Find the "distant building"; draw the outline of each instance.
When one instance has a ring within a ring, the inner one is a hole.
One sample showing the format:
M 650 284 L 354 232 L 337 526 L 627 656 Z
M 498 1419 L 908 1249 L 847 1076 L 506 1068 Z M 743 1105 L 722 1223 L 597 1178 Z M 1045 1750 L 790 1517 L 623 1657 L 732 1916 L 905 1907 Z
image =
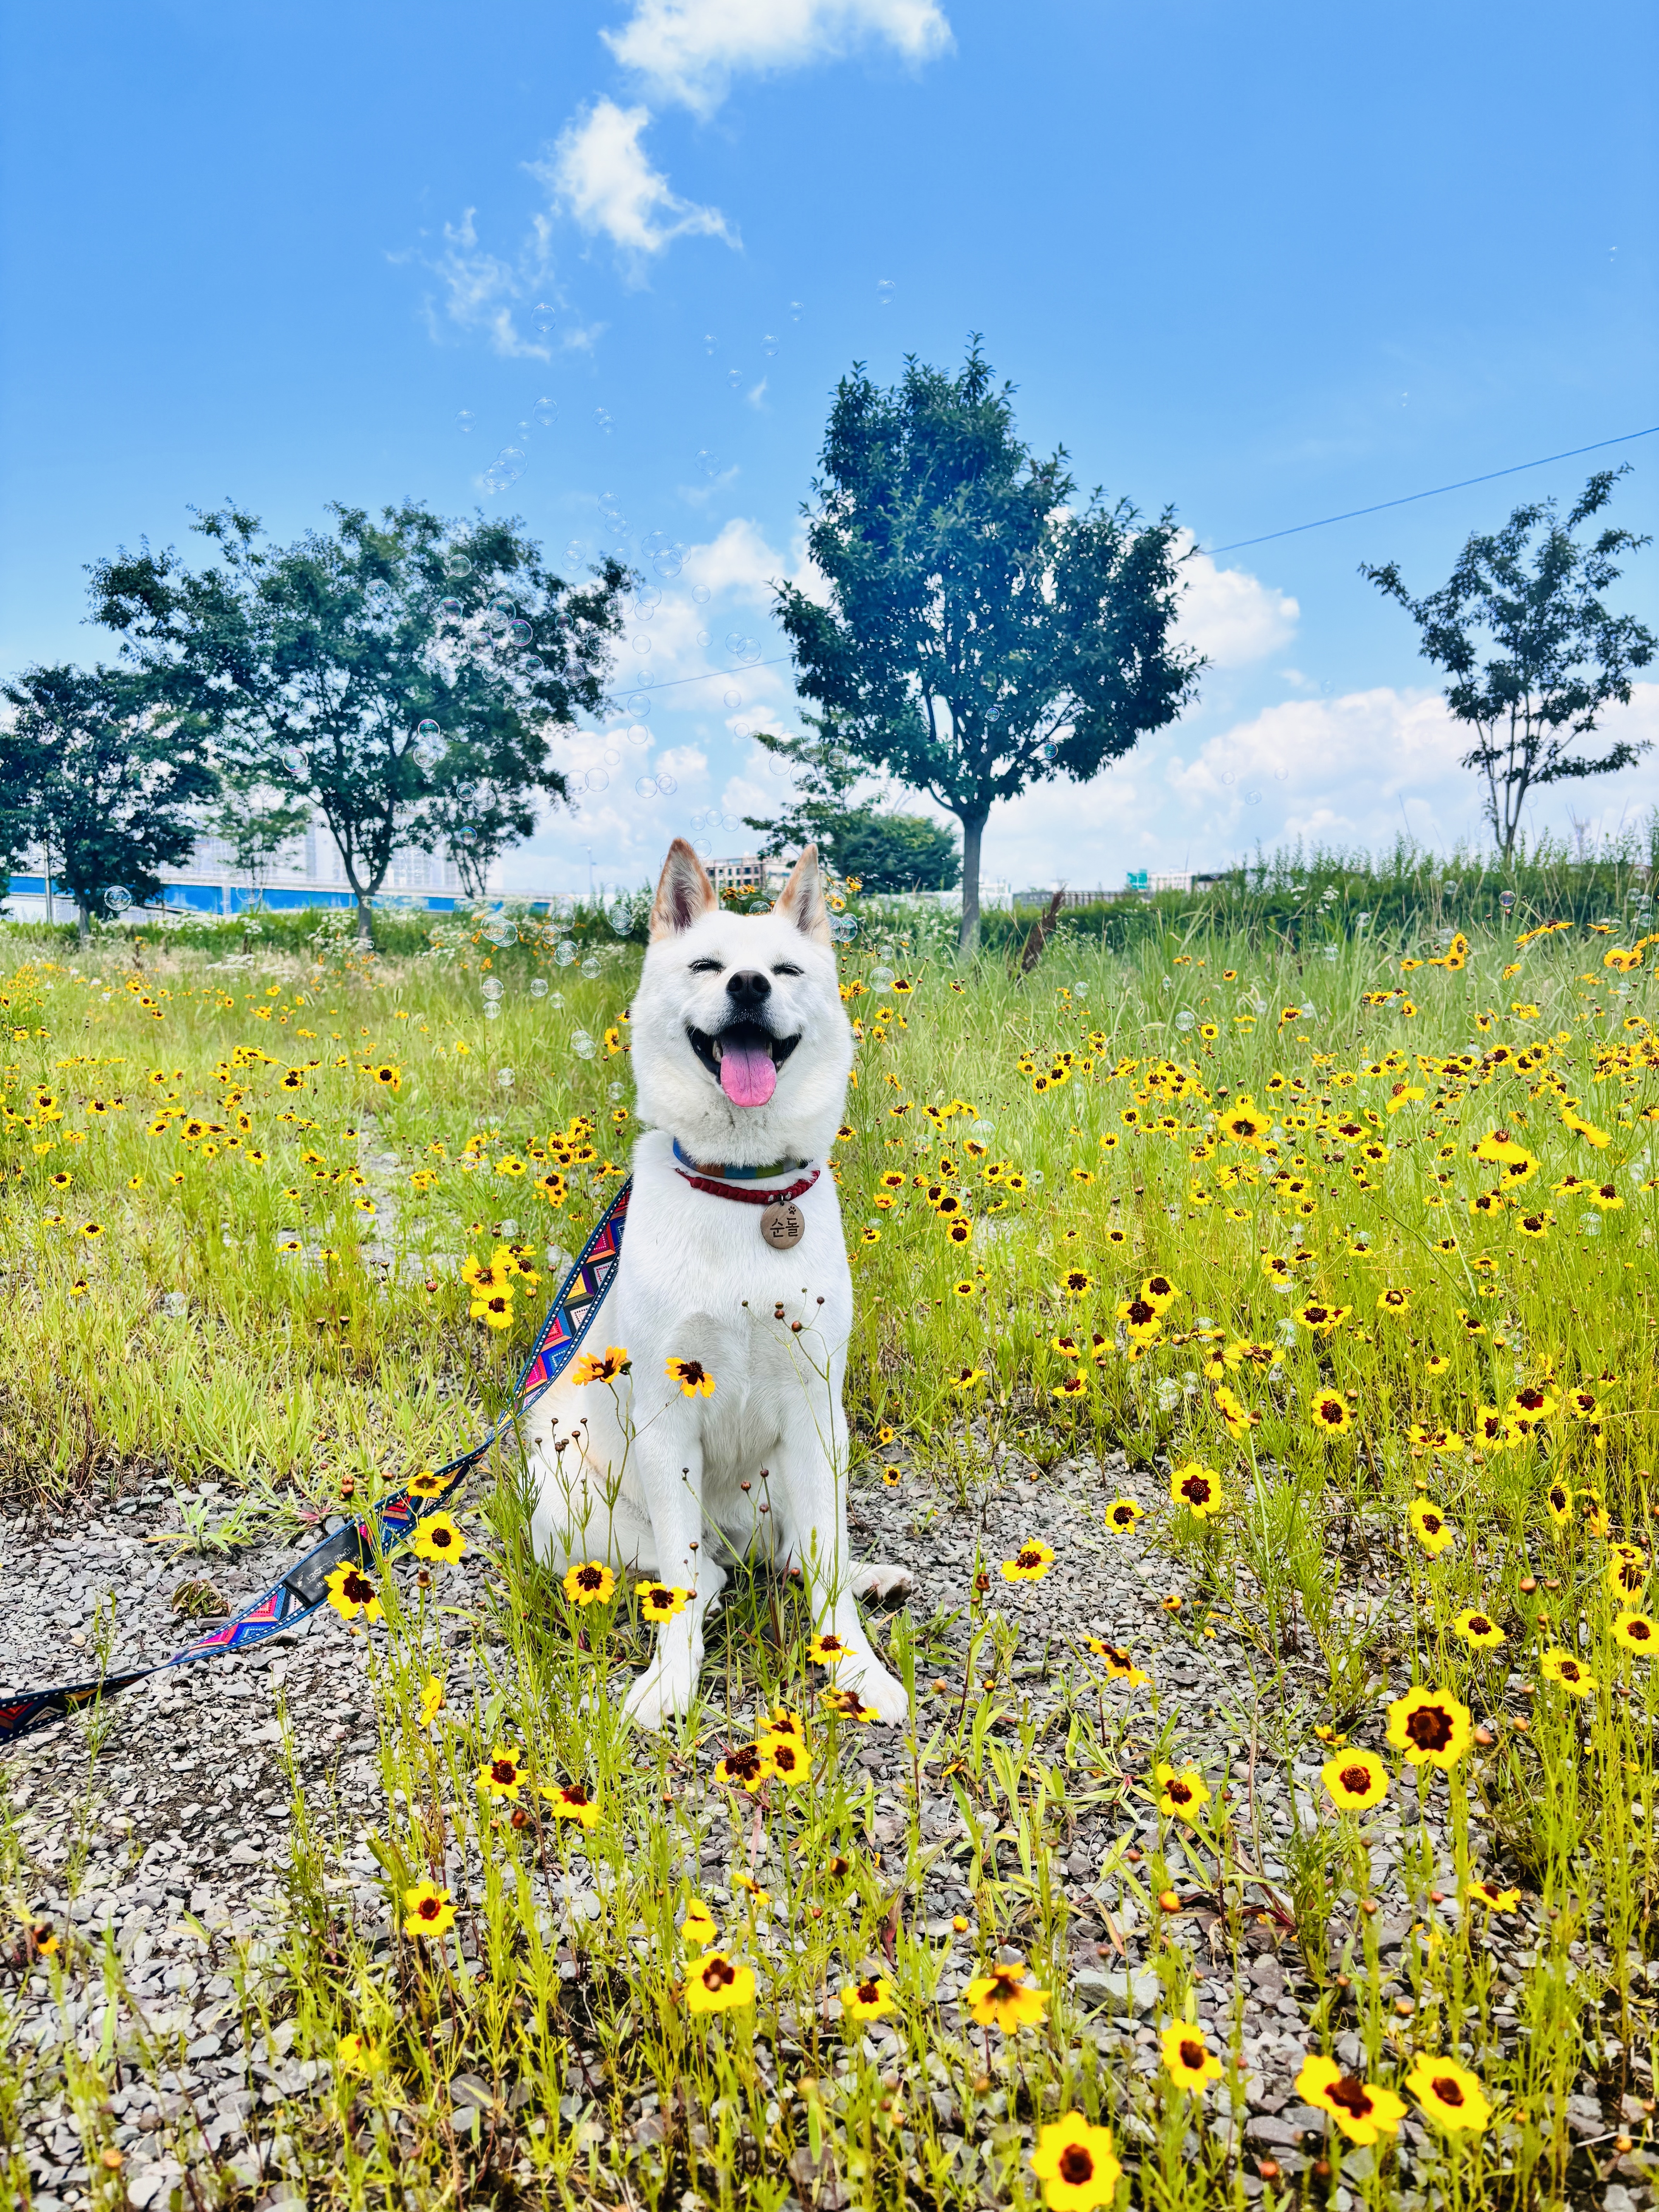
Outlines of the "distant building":
M 760 857 L 751 854 L 706 860 L 705 865 L 718 892 L 781 890 L 794 865 L 787 860 Z
M 317 821 L 279 849 L 257 883 L 234 865 L 231 849 L 223 841 L 208 836 L 199 840 L 186 863 L 159 870 L 163 886 L 156 905 L 204 915 L 232 915 L 260 907 L 273 912 L 355 904 L 337 847 L 323 822 Z M 410 849 L 395 854 L 380 895 L 434 911 L 448 911 L 466 902 L 454 861 L 447 855 Z M 56 877 L 48 886 L 44 853 L 37 847 L 28 851 L 0 903 L 0 918 L 20 921 L 74 919 L 74 903 Z

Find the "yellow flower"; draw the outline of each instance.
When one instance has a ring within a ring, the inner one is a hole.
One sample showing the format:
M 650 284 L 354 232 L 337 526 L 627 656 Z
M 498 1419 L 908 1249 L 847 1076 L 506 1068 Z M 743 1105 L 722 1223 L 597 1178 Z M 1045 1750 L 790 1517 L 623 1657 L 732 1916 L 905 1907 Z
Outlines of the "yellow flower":
M 1109 2129 L 1091 2125 L 1081 2113 L 1073 2112 L 1041 2127 L 1030 2161 L 1033 2174 L 1042 2185 L 1043 2200 L 1052 2212 L 1094 2212 L 1114 2203 L 1122 2170 Z
M 769 1744 L 757 1742 L 734 1747 L 716 1765 L 714 1778 L 722 1784 L 740 1786 L 751 1796 L 757 1793 L 763 1784 L 775 1771 Z
M 715 1920 L 708 1905 L 702 1901 L 694 1897 L 688 1901 L 682 1926 L 682 1935 L 685 1942 L 700 1949 L 706 1947 L 714 1938 L 717 1931 Z
M 1173 1469 L 1170 1479 L 1170 1497 L 1176 1506 L 1184 1505 L 1197 1519 L 1207 1519 L 1218 1511 L 1224 1502 L 1220 1480 L 1214 1472 L 1194 1462 Z
M 1440 1509 L 1430 1500 L 1420 1497 L 1413 1498 L 1408 1509 L 1408 1520 L 1420 1547 L 1431 1556 L 1439 1554 L 1453 1543 L 1453 1535 Z
M 1380 1802 L 1387 1792 L 1389 1783 L 1388 1771 L 1379 1757 L 1367 1751 L 1340 1750 L 1321 1768 L 1322 1778 L 1335 1805 L 1346 1810 L 1364 1811 Z
M 1101 1638 L 1091 1636 L 1085 1639 L 1086 1648 L 1095 1656 L 1103 1660 L 1108 1679 L 1125 1680 L 1133 1687 L 1146 1685 L 1152 1678 L 1134 1664 L 1131 1652 L 1127 1647 L 1115 1645 Z
M 1425 2117 L 1446 2132 L 1483 2132 L 1490 2119 L 1491 2106 L 1479 2078 L 1449 2058 L 1419 2054 L 1404 2084 L 1419 2103 Z
M 1134 1499 L 1121 1496 L 1107 1508 L 1106 1521 L 1108 1528 L 1120 1534 L 1131 1533 L 1143 1515 L 1143 1510 Z
M 996 2026 L 1005 2033 L 1027 2026 L 1040 2026 L 1047 2017 L 1048 1992 L 1025 1981 L 1026 1968 L 1023 1959 L 994 1966 L 988 1974 L 970 1979 L 962 1998 L 975 2022 L 981 2027 Z
M 647 1580 L 636 1585 L 635 1594 L 639 1603 L 641 1617 L 657 1625 L 662 1625 L 676 1618 L 694 1594 L 689 1589 Z
M 809 1644 L 808 1658 L 813 1663 L 832 1668 L 848 1655 L 848 1649 L 844 1641 L 834 1633 L 827 1632 L 813 1638 Z
M 1613 1624 L 1612 1633 L 1614 1641 L 1641 1657 L 1652 1659 L 1659 1644 L 1659 1628 L 1652 1620 L 1639 1613 L 1620 1613 Z
M 334 2063 L 336 2074 L 344 2075 L 356 2073 L 368 2074 L 376 2070 L 380 2058 L 378 2049 L 366 2043 L 362 2035 L 352 2032 L 340 2038 L 337 2042 Z
M 424 1880 L 414 1888 L 405 1891 L 404 1899 L 406 1913 L 404 1927 L 407 1934 L 435 1938 L 447 1934 L 456 1920 L 456 1909 L 448 1891 Z
M 489 1763 L 477 1772 L 478 1788 L 493 1796 L 516 1800 L 523 1778 L 523 1759 L 521 1753 L 511 1747 L 497 1746 L 491 1754 Z
M 428 1676 L 420 1694 L 419 1721 L 421 1727 L 429 1729 L 438 1712 L 445 1707 L 446 1698 L 443 1685 L 436 1676 Z
M 556 1819 L 573 1820 L 585 1830 L 592 1829 L 599 1819 L 599 1808 L 580 1784 L 544 1784 L 539 1786 L 539 1794 L 549 1804 Z
M 1389 1705 L 1387 1739 L 1391 1747 L 1402 1752 L 1409 1764 L 1450 1768 L 1469 1747 L 1474 1734 L 1470 1711 L 1449 1692 L 1418 1686 Z
M 1211 1796 L 1196 1769 L 1178 1771 L 1167 1763 L 1160 1763 L 1154 1770 L 1154 1781 L 1162 1787 L 1158 1804 L 1164 1814 L 1191 1822 Z
M 1164 2027 L 1160 2033 L 1160 2042 L 1164 2065 L 1177 2087 L 1200 2094 L 1208 2081 L 1220 2077 L 1224 2070 L 1220 2060 L 1209 2051 L 1201 2029 L 1189 2022 L 1176 2022 Z
M 1407 2110 L 1403 2101 L 1395 2092 L 1345 2074 L 1334 2060 L 1323 2056 L 1310 2055 L 1304 2061 L 1295 2081 L 1296 2091 L 1310 2103 L 1333 2115 L 1346 2139 L 1361 2148 L 1374 2144 L 1380 2134 L 1395 2134 Z
M 325 1584 L 329 1603 L 349 1622 L 361 1611 L 371 1624 L 383 1617 L 376 1586 L 361 1568 L 345 1562 L 330 1572 Z
M 424 1517 L 418 1522 L 411 1547 L 417 1557 L 428 1560 L 453 1562 L 459 1559 L 467 1548 L 466 1539 L 450 1513 L 441 1511 Z
M 666 1361 L 666 1373 L 679 1384 L 684 1396 L 693 1399 L 696 1395 L 713 1396 L 716 1378 L 696 1358 L 674 1357 Z
M 1552 1648 L 1544 1653 L 1540 1661 L 1540 1671 L 1545 1679 L 1558 1683 L 1574 1695 L 1582 1698 L 1593 1694 L 1597 1686 L 1597 1680 L 1573 1653 L 1559 1648 Z
M 1000 1571 L 1004 1578 L 1010 1582 L 1040 1580 L 1046 1576 L 1054 1562 L 1054 1553 L 1043 1541 L 1033 1540 L 1024 1543 L 1015 1557 L 1000 1562 Z
M 1501 1889 L 1484 1880 L 1474 1880 L 1469 1884 L 1469 1895 L 1471 1899 L 1493 1911 L 1513 1912 L 1518 1910 L 1522 1894 L 1518 1887 Z
M 580 1385 L 599 1381 L 612 1382 L 619 1376 L 628 1372 L 631 1365 L 630 1355 L 625 1348 L 612 1346 L 608 1348 L 603 1357 L 592 1353 L 585 1353 L 578 1358 L 572 1371 L 572 1382 Z
M 884 1977 L 874 1977 L 842 1988 L 839 1993 L 843 2017 L 859 2022 L 883 2016 L 893 2008 L 893 1993 L 890 1983 Z
M 1505 1642 L 1504 1632 L 1487 1614 L 1477 1609 L 1469 1608 L 1459 1613 L 1453 1623 L 1455 1632 L 1463 1642 L 1474 1649 L 1493 1649 Z
M 563 1577 L 562 1586 L 569 1602 L 580 1607 L 606 1602 L 615 1589 L 615 1577 L 609 1566 L 599 1561 L 587 1561 L 572 1565 Z
M 740 2008 L 754 2002 L 757 1979 L 750 1967 L 732 1960 L 722 1951 L 710 1950 L 705 1953 L 688 1974 L 684 1994 L 686 2010 L 695 2014 L 714 2014 Z

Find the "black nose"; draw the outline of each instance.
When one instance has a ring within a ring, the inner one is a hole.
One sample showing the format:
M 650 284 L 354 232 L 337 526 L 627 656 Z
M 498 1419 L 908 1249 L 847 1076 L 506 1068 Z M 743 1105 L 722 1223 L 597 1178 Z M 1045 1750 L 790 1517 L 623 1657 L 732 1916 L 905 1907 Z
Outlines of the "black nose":
M 745 1012 L 757 1009 L 769 995 L 771 987 L 769 978 L 761 971 L 736 971 L 727 977 L 726 991 L 738 1008 Z

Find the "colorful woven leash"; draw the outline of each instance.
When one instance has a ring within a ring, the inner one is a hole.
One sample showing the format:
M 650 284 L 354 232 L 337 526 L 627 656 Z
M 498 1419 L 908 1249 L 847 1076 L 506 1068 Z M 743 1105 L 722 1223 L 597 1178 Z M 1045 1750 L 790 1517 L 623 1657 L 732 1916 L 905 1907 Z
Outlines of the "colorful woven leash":
M 355 1522 L 313 1547 L 270 1590 L 232 1620 L 158 1664 L 0 1700 L 0 1746 L 162 1671 L 251 1647 L 298 1625 L 325 1601 L 328 1576 L 343 1564 L 366 1566 L 403 1548 L 420 1520 L 443 1509 L 464 1477 L 538 1397 L 558 1378 L 577 1350 L 611 1288 L 620 1255 L 631 1189 L 631 1177 L 623 1183 L 552 1301 L 532 1353 L 517 1381 L 512 1406 L 482 1442 L 435 1471 L 444 1488 L 429 1498 L 403 1490 L 378 1503 L 368 1519 Z

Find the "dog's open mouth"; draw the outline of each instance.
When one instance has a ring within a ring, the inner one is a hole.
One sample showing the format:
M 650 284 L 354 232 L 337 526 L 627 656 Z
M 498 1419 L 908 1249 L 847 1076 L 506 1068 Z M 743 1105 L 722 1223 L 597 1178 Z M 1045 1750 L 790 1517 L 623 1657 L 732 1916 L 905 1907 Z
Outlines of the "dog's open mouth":
M 713 1036 L 693 1027 L 687 1031 L 693 1049 L 732 1103 L 748 1108 L 769 1103 L 776 1088 L 776 1072 L 793 1050 L 799 1037 L 776 1037 L 757 1023 L 739 1020 Z

